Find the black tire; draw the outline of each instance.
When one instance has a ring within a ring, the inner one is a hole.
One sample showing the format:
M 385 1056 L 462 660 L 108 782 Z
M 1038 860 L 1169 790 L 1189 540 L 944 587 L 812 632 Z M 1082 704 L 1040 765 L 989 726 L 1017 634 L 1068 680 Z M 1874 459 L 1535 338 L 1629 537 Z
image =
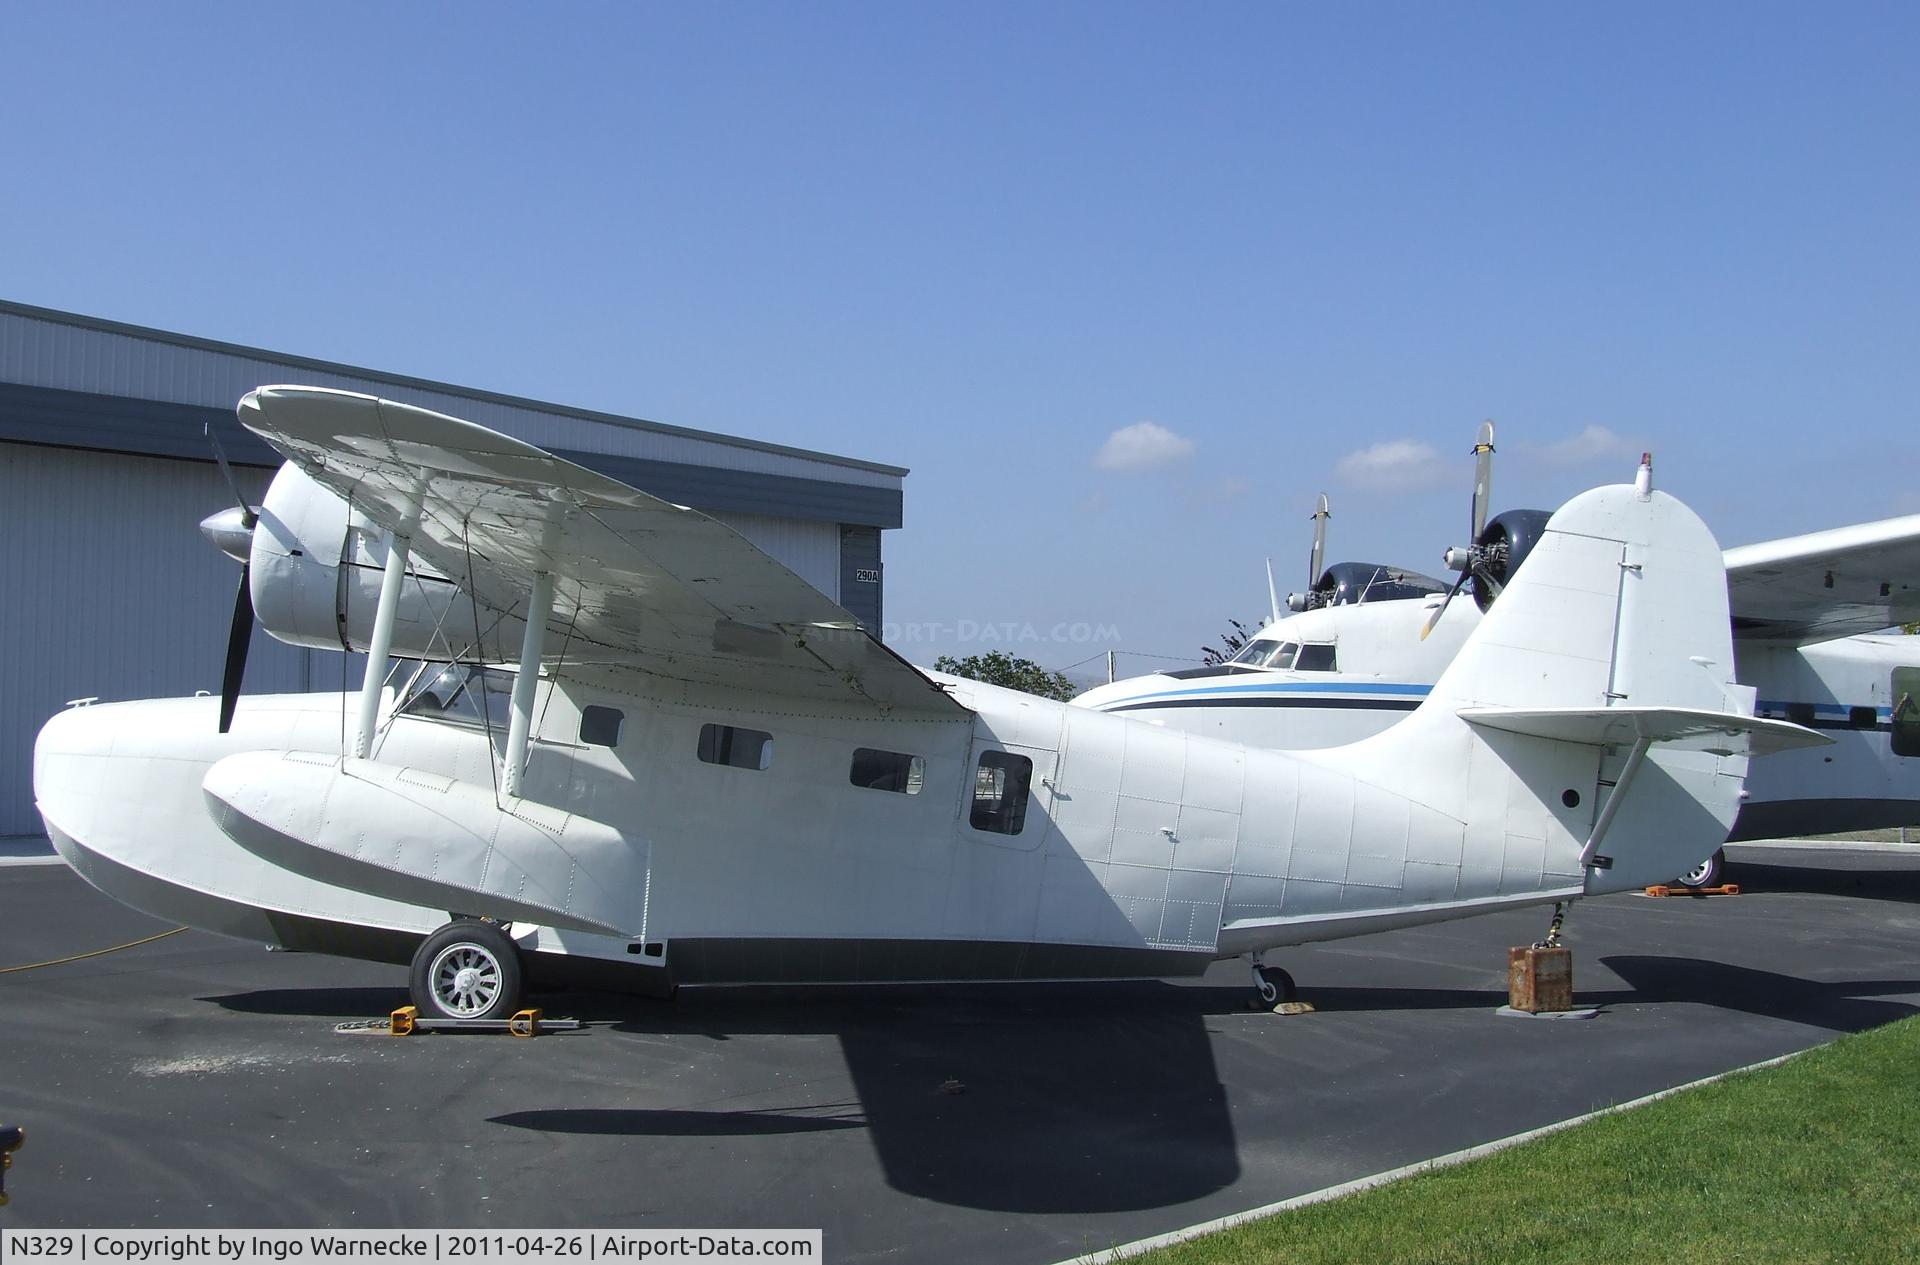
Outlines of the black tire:
M 1261 1000 L 1270 1006 L 1282 1002 L 1298 1001 L 1298 991 L 1293 977 L 1283 968 L 1275 966 L 1263 966 L 1259 972 L 1261 980 L 1258 990 Z
M 409 980 L 411 997 L 422 1019 L 504 1019 L 520 1009 L 524 976 L 518 948 L 497 925 L 477 920 L 458 920 L 438 929 L 423 942 L 413 957 Z
M 1677 885 L 1685 887 L 1714 887 L 1722 884 L 1725 867 L 1724 849 L 1717 849 L 1711 856 L 1675 880 Z

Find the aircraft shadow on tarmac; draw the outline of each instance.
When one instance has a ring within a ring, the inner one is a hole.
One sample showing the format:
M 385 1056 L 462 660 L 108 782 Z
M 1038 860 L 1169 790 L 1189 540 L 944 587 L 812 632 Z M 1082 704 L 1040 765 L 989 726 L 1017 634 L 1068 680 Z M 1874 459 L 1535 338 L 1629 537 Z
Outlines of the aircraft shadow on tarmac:
M 1727 881 L 1737 883 L 1747 894 L 1807 893 L 1920 904 L 1920 869 L 1854 869 L 1748 860 L 1729 861 L 1726 870 Z
M 1233 1183 L 1240 1175 L 1236 1138 L 1208 1031 L 1209 1019 L 1244 1010 L 1250 991 L 1144 982 L 1118 984 L 683 990 L 672 1004 L 588 991 L 535 999 L 551 1013 L 577 1016 L 592 1027 L 641 1035 L 676 1034 L 725 1041 L 760 1035 L 831 1034 L 839 1039 L 856 1099 L 759 1110 L 653 1110 L 550 1106 L 491 1117 L 500 1126 L 569 1134 L 701 1137 L 753 1136 L 865 1128 L 892 1188 L 944 1204 L 1018 1213 L 1098 1213 L 1166 1207 L 1204 1197 Z M 405 1001 L 397 990 L 363 989 L 262 990 L 203 999 L 231 1011 L 363 1019 Z
M 1920 994 L 1920 979 L 1821 981 L 1698 958 L 1649 955 L 1613 955 L 1599 959 L 1628 986 L 1625 990 L 1576 991 L 1576 999 L 1585 1006 L 1624 1003 L 1694 1003 L 1794 1021 L 1842 1033 L 1862 1031 L 1920 1012 L 1920 1007 L 1904 1001 L 1884 999 L 1888 994 Z
M 1613 955 L 1597 959 L 1600 965 L 1620 978 L 1625 988 L 1581 987 L 1582 972 L 1576 967 L 1574 1001 L 1580 1007 L 1684 1003 L 1704 1005 L 1803 1023 L 1842 1033 L 1860 1031 L 1920 1013 L 1920 1006 L 1897 1000 L 1881 1000 L 1889 994 L 1920 994 L 1920 979 L 1821 981 L 1700 958 L 1662 955 Z M 1503 990 L 1374 987 L 1313 987 L 1303 983 L 1303 994 L 1323 1012 L 1498 1008 L 1508 1000 Z
M 542 999 L 550 1013 L 575 1014 L 593 1028 L 638 1035 L 674 1034 L 723 1041 L 782 1034 L 833 1035 L 840 1040 L 854 1099 L 739 1111 L 548 1106 L 491 1117 L 501 1127 L 560 1133 L 645 1137 L 749 1137 L 865 1128 L 891 1187 L 904 1193 L 950 1205 L 1020 1213 L 1096 1213 L 1156 1208 L 1192 1201 L 1232 1184 L 1240 1174 L 1235 1133 L 1210 1041 L 1210 1024 L 1245 1007 L 1248 989 L 1152 983 L 1107 985 L 684 990 L 673 1004 L 589 991 Z M 1819 981 L 1699 958 L 1616 954 L 1599 960 L 1625 987 L 1576 989 L 1581 1005 L 1688 1003 L 1737 1010 L 1847 1033 L 1883 1024 L 1920 1010 L 1888 995 L 1920 993 L 1920 979 Z M 242 1013 L 359 1017 L 380 1013 L 402 999 L 394 989 L 269 989 L 205 1000 Z M 1498 990 L 1312 986 L 1305 992 L 1324 1012 L 1496 1008 L 1506 1000 Z
M 911 1195 L 958 1206 L 1026 1213 L 1094 1213 L 1159 1207 L 1190 1201 L 1230 1185 L 1240 1173 L 1234 1130 L 1206 1026 L 1219 1001 L 1218 990 L 1146 983 L 1071 987 L 777 990 L 687 991 L 667 1010 L 635 1017 L 630 1004 L 617 1028 L 648 1032 L 669 1031 L 727 1039 L 749 1034 L 832 1032 L 838 1037 L 869 1133 L 890 1187 Z
M 724 1111 L 577 1108 L 517 1111 L 489 1118 L 490 1122 L 542 1132 L 653 1137 L 754 1136 L 864 1128 L 867 1124 L 858 1103 L 841 1103 L 762 1111 Z M 809 1114 L 825 1111 L 849 1113 L 840 1115 Z
M 405 988 L 303 988 L 269 989 L 198 998 L 232 1012 L 261 1015 L 356 1020 L 385 1015 L 406 1002 Z

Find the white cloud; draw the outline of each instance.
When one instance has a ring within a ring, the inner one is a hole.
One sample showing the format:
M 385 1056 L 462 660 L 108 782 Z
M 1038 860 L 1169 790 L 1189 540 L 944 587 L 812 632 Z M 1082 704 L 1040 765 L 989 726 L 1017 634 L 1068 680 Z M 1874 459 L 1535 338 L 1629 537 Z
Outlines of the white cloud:
M 1115 430 L 1106 440 L 1094 457 L 1095 468 L 1113 471 L 1140 471 L 1173 464 L 1188 458 L 1196 448 L 1194 442 L 1150 421 L 1143 421 Z
M 1539 449 L 1541 459 L 1552 465 L 1573 465 L 1613 457 L 1632 456 L 1637 450 L 1633 442 L 1600 425 L 1590 424 L 1576 435 Z
M 1381 442 L 1346 455 L 1336 465 L 1336 476 L 1344 482 L 1361 487 L 1385 490 L 1405 489 L 1435 482 L 1446 472 L 1439 453 L 1431 444 L 1411 439 L 1398 439 Z

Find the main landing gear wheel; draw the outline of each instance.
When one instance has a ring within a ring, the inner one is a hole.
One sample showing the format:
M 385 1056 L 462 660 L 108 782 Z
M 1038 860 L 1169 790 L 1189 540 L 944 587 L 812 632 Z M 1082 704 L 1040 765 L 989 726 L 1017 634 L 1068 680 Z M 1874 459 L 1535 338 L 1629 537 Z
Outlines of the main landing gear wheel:
M 1271 1007 L 1282 1002 L 1298 1001 L 1298 991 L 1294 979 L 1284 968 L 1263 965 L 1256 967 L 1254 971 L 1257 1000 L 1255 1006 Z
M 1679 885 L 1689 887 L 1710 887 L 1722 884 L 1725 865 L 1724 849 L 1717 849 L 1711 856 L 1682 875 L 1677 881 Z
M 523 976 L 518 947 L 497 925 L 477 920 L 459 920 L 442 927 L 427 938 L 413 956 L 410 974 L 410 994 L 422 1018 L 473 1019 L 503 1019 L 520 1009 Z

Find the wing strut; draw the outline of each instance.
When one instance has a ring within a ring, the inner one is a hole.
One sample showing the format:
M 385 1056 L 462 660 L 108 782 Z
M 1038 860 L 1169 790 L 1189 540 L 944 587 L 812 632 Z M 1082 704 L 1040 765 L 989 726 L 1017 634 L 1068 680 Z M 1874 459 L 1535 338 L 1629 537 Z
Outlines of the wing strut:
M 535 574 L 531 590 L 518 672 L 511 695 L 511 715 L 502 788 L 506 796 L 519 798 L 531 728 L 533 699 L 539 678 L 545 633 L 553 602 L 554 582 L 551 572 L 542 571 Z
M 388 554 L 369 647 L 352 750 L 352 756 L 368 759 L 375 730 L 378 708 L 387 672 L 392 636 L 402 584 L 407 567 L 411 541 L 411 536 L 395 533 L 390 536 Z

